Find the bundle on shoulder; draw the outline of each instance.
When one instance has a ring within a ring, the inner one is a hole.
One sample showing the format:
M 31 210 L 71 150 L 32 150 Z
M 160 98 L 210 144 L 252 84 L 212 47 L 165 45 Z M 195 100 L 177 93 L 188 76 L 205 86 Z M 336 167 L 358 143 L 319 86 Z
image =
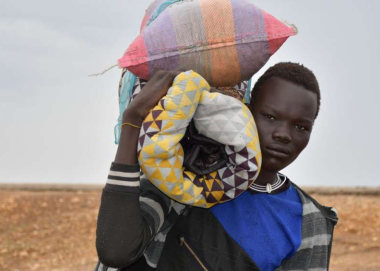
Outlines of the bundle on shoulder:
M 296 29 L 278 20 L 271 15 L 258 8 L 249 0 L 185 0 L 181 1 L 175 0 L 168 1 L 156 0 L 150 6 L 143 21 L 140 34 L 129 47 L 119 62 L 119 66 L 127 69 L 138 77 L 148 80 L 158 70 L 173 70 L 177 69 L 188 70 L 193 70 L 201 75 L 212 86 L 233 86 L 245 80 L 249 80 L 269 59 L 282 45 L 289 37 L 297 33 Z

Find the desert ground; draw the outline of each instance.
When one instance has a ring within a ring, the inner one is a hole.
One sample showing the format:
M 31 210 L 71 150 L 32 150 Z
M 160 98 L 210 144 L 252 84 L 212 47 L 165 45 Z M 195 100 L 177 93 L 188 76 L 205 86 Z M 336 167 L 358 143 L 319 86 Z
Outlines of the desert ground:
M 79 186 L 29 186 L 1 185 L 0 190 L 0 270 L 15 271 L 92 271 L 97 261 L 95 246 L 96 219 L 100 202 L 101 187 Z M 340 219 L 335 231 L 330 271 L 380 271 L 380 189 L 357 189 L 307 188 L 312 195 L 324 205 L 333 206 L 338 210 Z

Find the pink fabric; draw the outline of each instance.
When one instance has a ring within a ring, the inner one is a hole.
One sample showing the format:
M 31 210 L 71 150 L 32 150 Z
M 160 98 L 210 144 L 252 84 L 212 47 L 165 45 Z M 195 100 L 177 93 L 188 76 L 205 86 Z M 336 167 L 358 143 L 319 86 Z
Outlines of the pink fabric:
M 138 65 L 141 63 L 147 63 L 149 60 L 143 37 L 140 35 L 131 45 L 128 50 L 125 54 L 123 58 L 119 60 L 119 65 L 122 67 L 129 67 L 129 70 L 136 75 L 141 78 L 148 78 L 149 76 L 149 69 L 148 65 Z M 137 67 L 139 68 L 137 69 L 133 69 Z
M 287 26 L 286 24 L 282 23 L 279 24 L 276 18 L 264 11 L 263 12 L 265 23 L 265 27 L 269 44 L 271 54 L 273 55 L 283 44 L 288 38 L 290 36 L 294 35 L 294 29 Z

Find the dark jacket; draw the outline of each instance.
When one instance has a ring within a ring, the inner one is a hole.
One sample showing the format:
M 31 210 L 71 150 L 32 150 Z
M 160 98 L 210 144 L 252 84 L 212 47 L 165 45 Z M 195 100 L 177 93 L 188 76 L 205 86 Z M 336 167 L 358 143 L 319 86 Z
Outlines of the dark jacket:
M 100 261 L 95 270 L 102 271 L 121 270 L 126 271 L 141 270 L 156 270 L 160 271 L 189 270 L 195 271 L 214 270 L 222 271 L 233 270 L 260 270 L 254 262 L 236 242 L 232 239 L 213 215 L 210 210 L 194 207 L 186 207 L 169 199 L 164 195 L 147 180 L 142 177 L 141 182 L 140 207 L 142 211 L 143 220 L 148 224 L 151 232 L 151 238 L 149 242 L 143 243 L 136 247 L 146 246 L 145 252 L 140 249 L 138 255 L 131 249 L 126 247 L 114 252 L 120 256 L 111 255 L 98 250 Z M 339 219 L 333 208 L 323 206 L 296 185 L 292 184 L 298 192 L 303 205 L 302 234 L 301 246 L 294 256 L 288 260 L 284 260 L 278 271 L 287 270 L 308 270 L 312 269 L 327 270 L 329 265 L 334 227 Z M 99 216 L 100 224 L 103 225 L 102 219 L 108 219 L 101 213 L 107 213 L 107 209 L 115 205 L 105 204 L 104 198 L 110 199 L 116 198 L 120 201 L 136 193 L 116 191 L 118 187 L 110 187 L 108 183 L 103 193 L 101 210 Z M 132 236 L 142 236 L 147 235 L 143 227 L 128 233 Z M 100 262 L 119 269 L 109 269 Z M 113 223 L 109 221 L 105 224 L 109 228 Z M 104 230 L 104 226 L 98 225 L 98 230 Z M 123 254 L 123 250 L 128 251 L 129 255 Z M 128 261 L 132 258 L 139 260 Z M 96 240 L 100 243 L 105 240 Z M 161 221 L 164 213 L 165 219 Z M 129 241 L 125 239 L 122 243 Z M 124 208 L 124 212 L 129 212 Z

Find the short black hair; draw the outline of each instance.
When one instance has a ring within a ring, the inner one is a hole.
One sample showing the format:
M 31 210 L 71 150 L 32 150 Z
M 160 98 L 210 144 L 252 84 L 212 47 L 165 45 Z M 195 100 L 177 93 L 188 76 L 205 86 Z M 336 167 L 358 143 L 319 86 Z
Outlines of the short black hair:
M 320 102 L 321 98 L 319 86 L 317 79 L 312 71 L 301 64 L 297 63 L 287 62 L 280 62 L 273 66 L 268 69 L 258 80 L 252 90 L 252 96 L 250 104 L 251 108 L 252 107 L 259 94 L 262 87 L 270 78 L 275 77 L 282 79 L 303 87 L 311 92 L 316 93 L 317 97 L 317 110 L 315 118 L 317 117 L 320 109 Z

